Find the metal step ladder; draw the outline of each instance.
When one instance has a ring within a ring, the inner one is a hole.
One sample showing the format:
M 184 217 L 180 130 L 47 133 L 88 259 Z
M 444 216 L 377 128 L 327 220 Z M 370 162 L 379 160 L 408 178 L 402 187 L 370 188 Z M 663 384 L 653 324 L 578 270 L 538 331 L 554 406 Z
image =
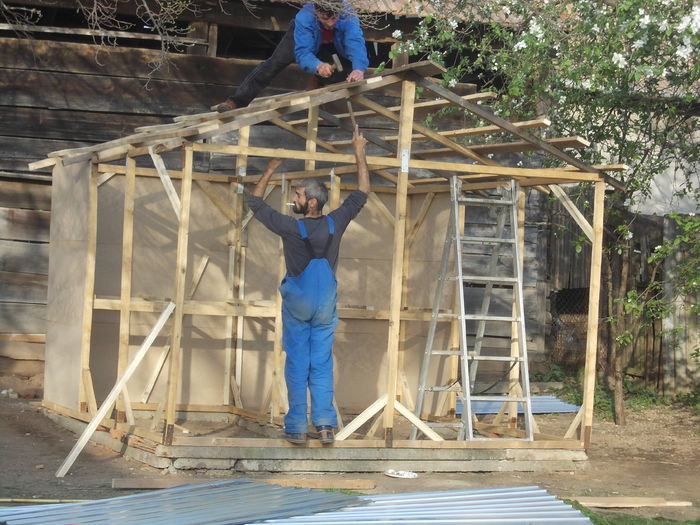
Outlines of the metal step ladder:
M 462 404 L 461 419 L 441 422 L 425 421 L 429 426 L 439 428 L 449 427 L 457 430 L 457 440 L 493 440 L 492 434 L 476 435 L 474 425 L 476 421 L 474 405 L 486 402 L 502 403 L 501 411 L 522 409 L 524 432 L 506 438 L 533 441 L 533 422 L 528 370 L 524 317 L 522 273 L 519 254 L 517 208 L 518 186 L 515 180 L 486 196 L 467 196 L 463 194 L 461 179 L 451 177 L 451 211 L 421 370 L 415 409 L 416 416 L 422 418 L 427 392 L 455 392 Z M 459 378 L 450 384 L 427 385 L 431 367 L 441 356 L 459 356 Z M 459 320 L 459 348 L 435 348 L 437 323 L 446 320 Z M 454 282 L 458 312 L 450 313 L 441 308 L 447 282 Z M 484 344 L 488 328 L 498 335 L 498 340 L 507 347 L 505 355 Z M 495 368 L 499 379 L 481 392 L 475 391 L 476 381 L 490 373 L 492 383 Z M 490 392 L 505 380 L 507 387 L 500 392 Z M 484 217 L 495 213 L 497 221 L 483 221 Z M 465 206 L 463 234 L 460 209 Z M 464 266 L 468 251 L 472 260 L 468 267 Z M 409 439 L 416 439 L 418 431 L 414 428 Z M 487 362 L 491 368 L 484 373 Z

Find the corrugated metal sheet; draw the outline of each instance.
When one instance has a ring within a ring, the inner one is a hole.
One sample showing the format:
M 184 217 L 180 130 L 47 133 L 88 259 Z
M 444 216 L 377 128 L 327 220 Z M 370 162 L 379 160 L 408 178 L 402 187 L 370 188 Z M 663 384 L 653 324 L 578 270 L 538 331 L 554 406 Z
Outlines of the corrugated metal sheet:
M 192 525 L 197 524 L 243 524 L 259 522 L 263 520 L 330 511 L 370 503 L 355 496 L 317 490 L 283 487 L 244 480 L 235 480 L 183 486 L 145 493 L 81 503 L 45 506 L 39 505 L 0 509 L 0 520 L 12 525 L 47 524 L 84 524 L 88 523 Z
M 267 521 L 266 523 L 297 525 L 307 524 L 311 525 L 390 524 L 438 525 L 443 524 L 542 524 L 551 523 L 563 525 L 592 523 L 581 512 L 548 494 L 545 490 L 535 486 L 458 491 L 411 493 L 363 496 L 369 505 L 316 515 Z M 420 478 L 415 483 L 420 484 Z
M 533 414 L 564 413 L 574 413 L 579 411 L 580 407 L 561 400 L 554 396 L 531 396 Z M 502 406 L 503 402 L 489 401 L 472 401 L 473 412 L 477 414 L 494 414 L 498 413 Z M 456 409 L 458 416 L 462 411 L 462 404 L 461 399 L 457 396 Z M 522 403 L 518 403 L 518 407 L 519 413 L 523 413 Z

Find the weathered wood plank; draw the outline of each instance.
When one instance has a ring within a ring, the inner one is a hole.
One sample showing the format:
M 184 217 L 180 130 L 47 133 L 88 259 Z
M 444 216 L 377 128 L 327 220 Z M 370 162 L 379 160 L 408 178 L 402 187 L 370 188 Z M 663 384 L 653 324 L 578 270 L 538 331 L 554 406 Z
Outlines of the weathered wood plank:
M 0 207 L 29 209 L 38 210 L 51 210 L 51 186 L 47 184 L 9 181 L 4 180 L 0 180 Z
M 47 288 L 48 276 L 35 274 L 4 272 L 0 271 L 0 301 L 7 303 L 23 303 L 46 304 Z
M 151 64 L 159 58 L 159 51 L 154 49 L 102 46 L 89 44 L 8 38 L 0 38 L 0 68 L 5 68 L 118 77 L 136 78 L 142 80 L 172 81 L 223 86 L 229 88 L 238 84 L 261 61 L 257 60 L 223 58 L 178 54 L 169 54 L 170 66 L 152 72 Z M 305 89 L 306 79 L 297 66 L 289 66 L 272 81 L 271 86 L 288 90 Z M 207 96 L 207 89 L 200 91 L 203 98 Z
M 21 241 L 5 240 L 0 240 L 0 271 L 11 272 L 25 272 L 37 274 L 48 274 L 49 247 L 48 243 L 33 243 Z
M 56 110 L 41 108 L 17 107 L 1 106 L 0 111 L 0 120 L 3 124 L 3 136 L 18 137 L 83 141 L 89 142 L 108 141 L 133 133 L 136 127 L 148 125 L 160 125 L 170 123 L 171 119 L 167 117 L 157 117 L 146 115 L 112 114 L 107 117 L 103 113 L 84 111 Z
M 4 340 L 0 339 L 0 356 L 17 360 L 44 360 L 45 344 L 43 343 L 35 343 L 20 341 Z
M 147 90 L 142 80 L 132 78 L 74 74 L 54 72 L 0 69 L 0 105 L 69 109 L 79 107 L 89 111 L 95 111 L 166 115 L 178 115 L 206 112 L 211 104 L 209 98 L 213 100 L 223 100 L 229 93 L 229 89 L 224 86 L 214 86 L 195 83 L 173 82 L 158 80 L 151 81 Z
M 29 210 L 0 207 L 0 239 L 12 240 L 37 241 L 48 242 L 49 236 L 50 212 L 41 210 Z
M 0 303 L 0 333 L 26 333 L 31 334 L 44 333 L 46 330 L 46 306 L 37 304 L 9 303 Z

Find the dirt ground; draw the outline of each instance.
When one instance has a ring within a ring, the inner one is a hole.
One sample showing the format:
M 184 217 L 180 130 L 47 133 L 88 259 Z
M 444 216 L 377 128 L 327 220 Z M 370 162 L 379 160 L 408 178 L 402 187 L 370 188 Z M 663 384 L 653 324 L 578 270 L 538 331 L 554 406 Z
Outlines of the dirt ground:
M 395 479 L 377 473 L 369 474 L 353 473 L 342 476 L 349 479 L 372 479 L 376 484 L 375 493 L 412 492 L 538 485 L 559 498 L 574 498 L 578 496 L 614 496 L 659 497 L 672 501 L 691 501 L 691 507 L 648 507 L 605 511 L 653 518 L 660 517 L 679 521 L 700 520 L 700 418 L 686 409 L 674 407 L 656 407 L 639 412 L 630 412 L 628 426 L 618 427 L 606 421 L 595 421 L 593 429 L 593 444 L 589 452 L 590 462 L 586 469 L 573 473 L 511 473 L 507 472 L 450 474 L 420 473 L 418 479 Z M 90 444 L 84 450 L 66 477 L 59 479 L 53 476 L 78 437 L 46 418 L 38 401 L 0 398 L 0 498 L 91 499 L 127 495 L 129 491 L 111 489 L 112 478 L 149 478 L 174 474 L 125 459 L 110 450 Z M 245 475 L 218 471 L 211 479 L 241 478 L 291 478 L 295 475 L 267 474 Z M 189 471 L 176 476 L 206 477 L 206 473 Z M 554 419 L 560 416 L 544 416 Z

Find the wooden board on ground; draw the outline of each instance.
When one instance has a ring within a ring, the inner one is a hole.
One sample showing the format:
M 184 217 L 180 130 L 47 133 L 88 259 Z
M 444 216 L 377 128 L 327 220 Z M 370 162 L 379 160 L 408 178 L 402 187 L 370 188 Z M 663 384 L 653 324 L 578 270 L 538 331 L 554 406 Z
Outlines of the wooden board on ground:
M 316 489 L 355 490 L 373 490 L 376 485 L 374 481 L 367 479 L 347 479 L 328 476 L 316 476 L 312 477 L 286 478 L 276 478 L 253 480 L 270 484 L 274 484 L 286 487 L 292 487 Z M 189 478 L 182 477 L 176 478 L 116 478 L 112 480 L 112 489 L 164 489 L 187 484 L 199 484 L 209 482 L 213 479 Z
M 587 507 L 608 508 L 624 508 L 647 507 L 693 506 L 691 501 L 668 501 L 663 498 L 653 497 L 623 497 L 619 496 L 603 497 L 594 497 L 577 497 L 569 498 Z

